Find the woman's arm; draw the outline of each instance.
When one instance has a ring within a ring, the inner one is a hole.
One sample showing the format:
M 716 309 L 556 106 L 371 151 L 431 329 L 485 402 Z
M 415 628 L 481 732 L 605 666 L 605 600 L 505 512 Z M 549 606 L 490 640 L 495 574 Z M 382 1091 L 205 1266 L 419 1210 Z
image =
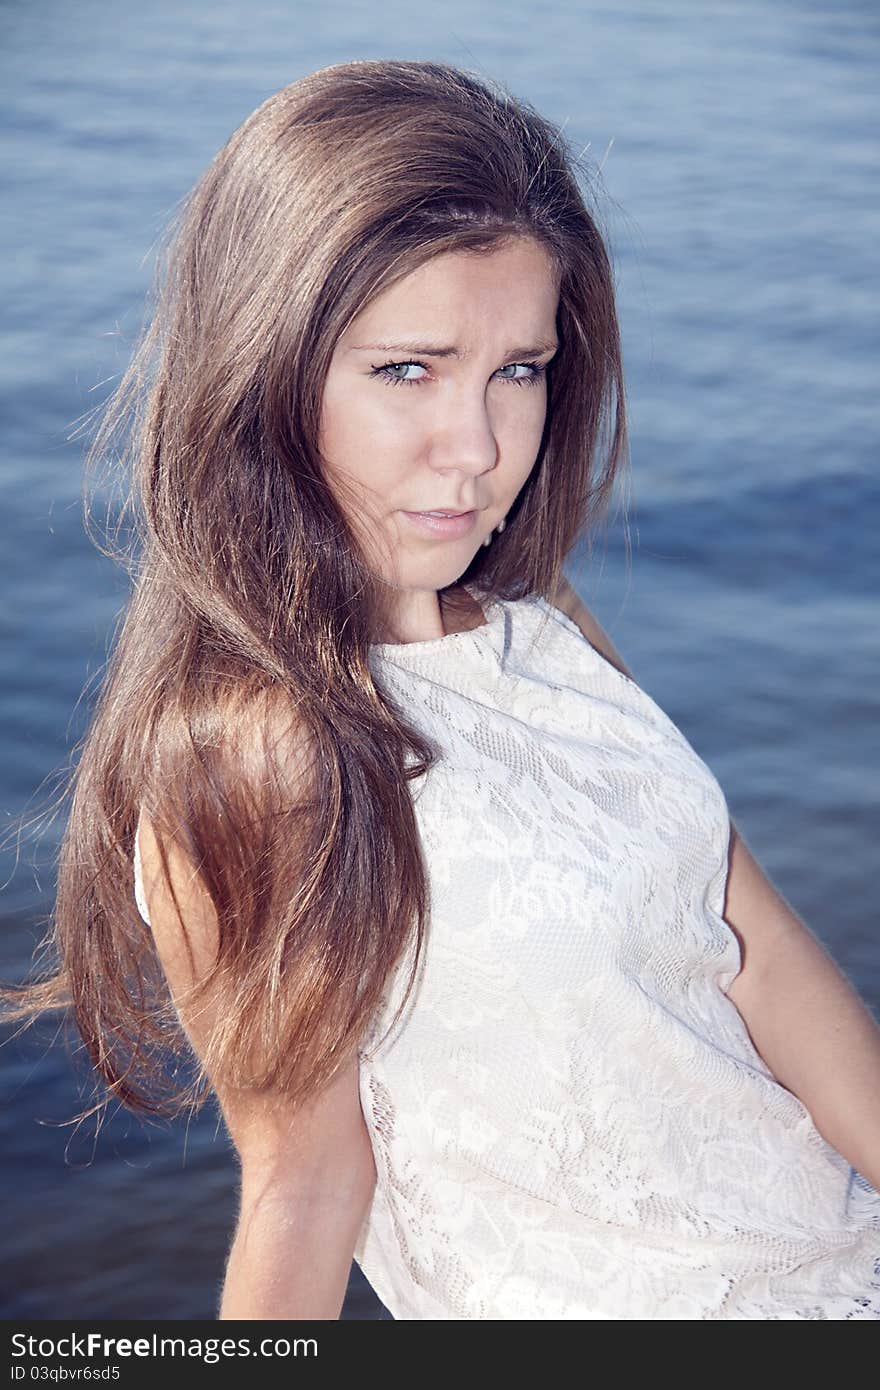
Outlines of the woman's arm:
M 724 918 L 739 940 L 743 967 L 726 992 L 743 1018 L 756 1049 L 778 1081 L 803 1102 L 820 1132 L 874 1187 L 880 1190 L 880 1027 L 835 963 L 768 880 L 732 822 Z M 553 600 L 612 665 L 634 679 L 610 640 L 572 586 L 563 578 Z
M 374 1189 L 375 1171 L 369 1134 L 359 1101 L 358 1058 L 355 1052 L 320 1094 L 295 1111 L 280 1090 L 235 1089 L 215 1084 L 215 1092 L 242 1169 L 238 1226 L 228 1258 L 219 1319 L 338 1319 L 344 1299 L 354 1247 Z M 193 1011 L 184 1002 L 194 982 L 206 971 L 216 951 L 217 921 L 208 893 L 179 847 L 166 839 L 171 883 L 181 910 L 179 918 L 163 874 L 156 834 L 148 817 L 142 811 L 137 832 L 144 891 L 157 952 L 182 1025 L 197 1055 L 202 1055 L 224 1001 L 217 997 Z M 181 929 L 181 916 L 193 951 L 193 969 Z
M 362 1117 L 358 1096 L 358 1064 L 356 1056 L 304 1115 L 299 1115 L 294 1133 L 283 1144 L 271 1143 L 240 1150 L 242 1169 L 239 1220 L 227 1263 L 219 1319 L 272 1319 L 276 1320 L 337 1319 L 343 1304 L 351 1268 L 352 1253 L 374 1189 L 375 1169 L 370 1141 Z M 259 1126 L 255 1132 L 257 1142 L 267 1129 Z
M 841 970 L 765 876 L 732 821 L 727 889 L 723 917 L 739 939 L 743 965 L 727 992 L 743 1018 L 757 1050 L 778 1081 L 800 1099 L 810 1113 L 818 1130 L 874 1187 L 880 1190 L 880 1027 Z

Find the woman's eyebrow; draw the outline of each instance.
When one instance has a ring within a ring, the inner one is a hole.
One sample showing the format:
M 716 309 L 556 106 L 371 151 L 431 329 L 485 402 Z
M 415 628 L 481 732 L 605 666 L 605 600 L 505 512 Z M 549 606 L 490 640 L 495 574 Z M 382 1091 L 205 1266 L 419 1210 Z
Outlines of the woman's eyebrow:
M 463 359 L 468 356 L 467 351 L 456 346 L 422 345 L 411 343 L 374 343 L 363 345 L 352 345 L 348 351 L 364 351 L 405 352 L 442 358 L 449 357 Z M 548 352 L 555 352 L 558 348 L 558 343 L 541 343 L 527 347 L 513 347 L 503 356 L 523 359 L 538 357 Z

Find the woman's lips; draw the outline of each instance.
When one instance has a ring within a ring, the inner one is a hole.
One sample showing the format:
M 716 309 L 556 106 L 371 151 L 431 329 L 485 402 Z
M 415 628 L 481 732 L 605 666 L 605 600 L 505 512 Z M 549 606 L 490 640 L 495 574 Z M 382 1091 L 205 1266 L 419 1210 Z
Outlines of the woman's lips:
M 472 511 L 453 516 L 438 516 L 426 513 L 404 511 L 402 514 L 422 533 L 441 539 L 455 539 L 466 535 L 474 526 L 478 512 Z

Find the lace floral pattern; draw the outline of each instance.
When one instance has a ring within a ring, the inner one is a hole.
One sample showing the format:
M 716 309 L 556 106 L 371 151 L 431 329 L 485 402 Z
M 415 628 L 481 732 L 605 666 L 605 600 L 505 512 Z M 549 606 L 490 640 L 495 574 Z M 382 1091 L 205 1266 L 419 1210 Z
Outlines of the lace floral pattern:
M 393 1316 L 403 1319 L 880 1319 L 880 1197 L 819 1134 L 804 1106 L 771 1076 L 726 990 L 740 967 L 739 944 L 721 915 L 726 881 L 729 817 L 723 790 L 682 734 L 643 690 L 604 660 L 566 616 L 535 598 L 491 605 L 485 627 L 438 640 L 374 648 L 377 680 L 441 747 L 444 758 L 413 791 L 430 877 L 432 912 L 423 972 L 401 1022 L 383 1042 L 410 965 L 404 961 L 361 1048 L 361 1097 L 376 1156 L 378 1183 L 354 1256 Z

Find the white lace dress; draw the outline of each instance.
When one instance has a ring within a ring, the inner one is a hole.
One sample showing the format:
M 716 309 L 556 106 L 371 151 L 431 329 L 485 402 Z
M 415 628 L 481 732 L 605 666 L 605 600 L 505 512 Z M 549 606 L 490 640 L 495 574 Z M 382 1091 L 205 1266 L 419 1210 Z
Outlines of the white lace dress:
M 540 598 L 490 603 L 485 627 L 428 641 L 372 647 L 373 672 L 389 694 L 441 748 L 444 760 L 411 785 L 430 876 L 431 918 L 422 973 L 400 1023 L 382 1043 L 410 970 L 408 956 L 391 982 L 361 1049 L 361 1099 L 375 1154 L 378 1184 L 353 1253 L 368 1280 L 395 1319 L 880 1319 L 880 1196 L 818 1132 L 802 1102 L 774 1080 L 725 991 L 740 968 L 739 943 L 722 918 L 730 822 L 723 790 L 682 734 L 646 693 L 604 660 L 568 618 Z

